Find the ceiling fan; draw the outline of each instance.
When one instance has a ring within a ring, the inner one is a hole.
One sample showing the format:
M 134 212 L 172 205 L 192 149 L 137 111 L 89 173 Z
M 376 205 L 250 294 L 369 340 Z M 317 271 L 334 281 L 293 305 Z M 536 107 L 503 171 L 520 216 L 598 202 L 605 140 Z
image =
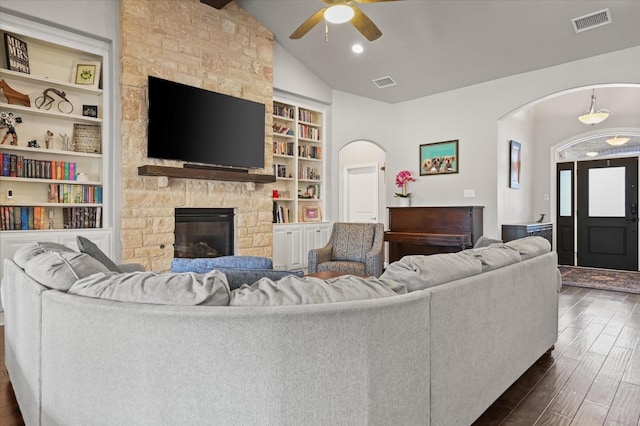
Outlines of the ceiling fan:
M 380 37 L 382 33 L 369 17 L 354 3 L 374 3 L 392 1 L 398 0 L 322 0 L 329 5 L 321 9 L 310 17 L 304 22 L 290 35 L 289 39 L 299 39 L 302 37 L 324 18 L 329 22 L 336 23 L 340 23 L 350 21 L 353 26 L 365 37 L 370 41 L 374 41 Z M 332 14 L 340 14 L 345 12 L 345 16 L 333 20 Z

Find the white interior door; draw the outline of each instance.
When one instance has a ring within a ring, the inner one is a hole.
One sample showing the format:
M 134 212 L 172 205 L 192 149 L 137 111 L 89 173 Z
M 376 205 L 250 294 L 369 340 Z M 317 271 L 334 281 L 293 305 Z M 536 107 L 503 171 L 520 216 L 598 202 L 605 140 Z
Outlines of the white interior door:
M 345 211 L 345 217 L 347 222 L 379 222 L 378 201 L 378 172 L 379 168 L 378 163 L 369 163 L 367 164 L 350 165 L 345 168 L 345 197 L 344 201 Z

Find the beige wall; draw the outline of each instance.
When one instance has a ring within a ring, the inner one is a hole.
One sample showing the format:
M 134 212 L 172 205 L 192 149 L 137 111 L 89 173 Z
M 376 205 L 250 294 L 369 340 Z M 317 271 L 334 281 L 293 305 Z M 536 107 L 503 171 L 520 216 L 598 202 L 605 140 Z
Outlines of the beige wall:
M 181 166 L 180 162 L 147 159 L 147 118 L 146 95 L 147 76 L 151 75 L 266 104 L 265 170 L 260 172 L 271 173 L 271 119 L 273 88 L 273 35 L 252 17 L 233 2 L 219 11 L 196 0 L 121 0 L 121 94 L 122 98 L 121 155 L 122 180 L 121 209 L 122 260 L 140 262 L 149 270 L 168 270 L 173 256 L 174 207 L 232 207 L 236 214 L 236 254 L 265 256 L 272 257 L 272 214 L 271 189 L 270 185 L 244 183 L 180 179 L 169 178 L 167 186 L 163 186 L 161 178 L 137 176 L 137 167 L 146 164 Z M 179 144 L 179 131 L 174 135 Z

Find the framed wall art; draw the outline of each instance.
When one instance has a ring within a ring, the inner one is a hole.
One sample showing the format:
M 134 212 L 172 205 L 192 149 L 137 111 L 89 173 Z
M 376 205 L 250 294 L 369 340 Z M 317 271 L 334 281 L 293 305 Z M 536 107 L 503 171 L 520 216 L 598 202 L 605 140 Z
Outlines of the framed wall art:
M 520 188 L 520 180 L 521 158 L 521 145 L 518 141 L 510 140 L 510 170 L 509 187 L 516 189 Z
M 99 84 L 101 63 L 98 61 L 75 61 L 73 64 L 71 81 L 78 85 L 89 86 L 97 89 Z
M 9 70 L 16 71 L 28 74 L 30 73 L 30 68 L 27 44 L 24 40 L 19 39 L 8 33 L 4 33 L 5 48 L 7 60 L 7 67 Z
M 321 222 L 321 211 L 319 206 L 303 206 L 302 214 L 302 222 Z
M 459 172 L 459 163 L 458 140 L 447 141 L 419 145 L 419 167 L 421 176 L 441 174 L 450 174 Z

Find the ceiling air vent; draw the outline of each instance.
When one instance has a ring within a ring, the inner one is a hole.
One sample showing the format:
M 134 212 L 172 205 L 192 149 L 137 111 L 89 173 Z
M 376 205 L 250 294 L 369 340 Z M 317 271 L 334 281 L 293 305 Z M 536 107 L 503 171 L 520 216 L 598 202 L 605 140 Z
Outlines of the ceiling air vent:
M 385 76 L 387 77 L 384 77 L 373 80 L 374 84 L 379 88 L 384 88 L 397 85 L 397 83 L 389 76 Z
M 600 11 L 594 12 L 584 16 L 572 19 L 573 26 L 576 33 L 578 33 L 612 23 L 610 12 L 608 8 Z

